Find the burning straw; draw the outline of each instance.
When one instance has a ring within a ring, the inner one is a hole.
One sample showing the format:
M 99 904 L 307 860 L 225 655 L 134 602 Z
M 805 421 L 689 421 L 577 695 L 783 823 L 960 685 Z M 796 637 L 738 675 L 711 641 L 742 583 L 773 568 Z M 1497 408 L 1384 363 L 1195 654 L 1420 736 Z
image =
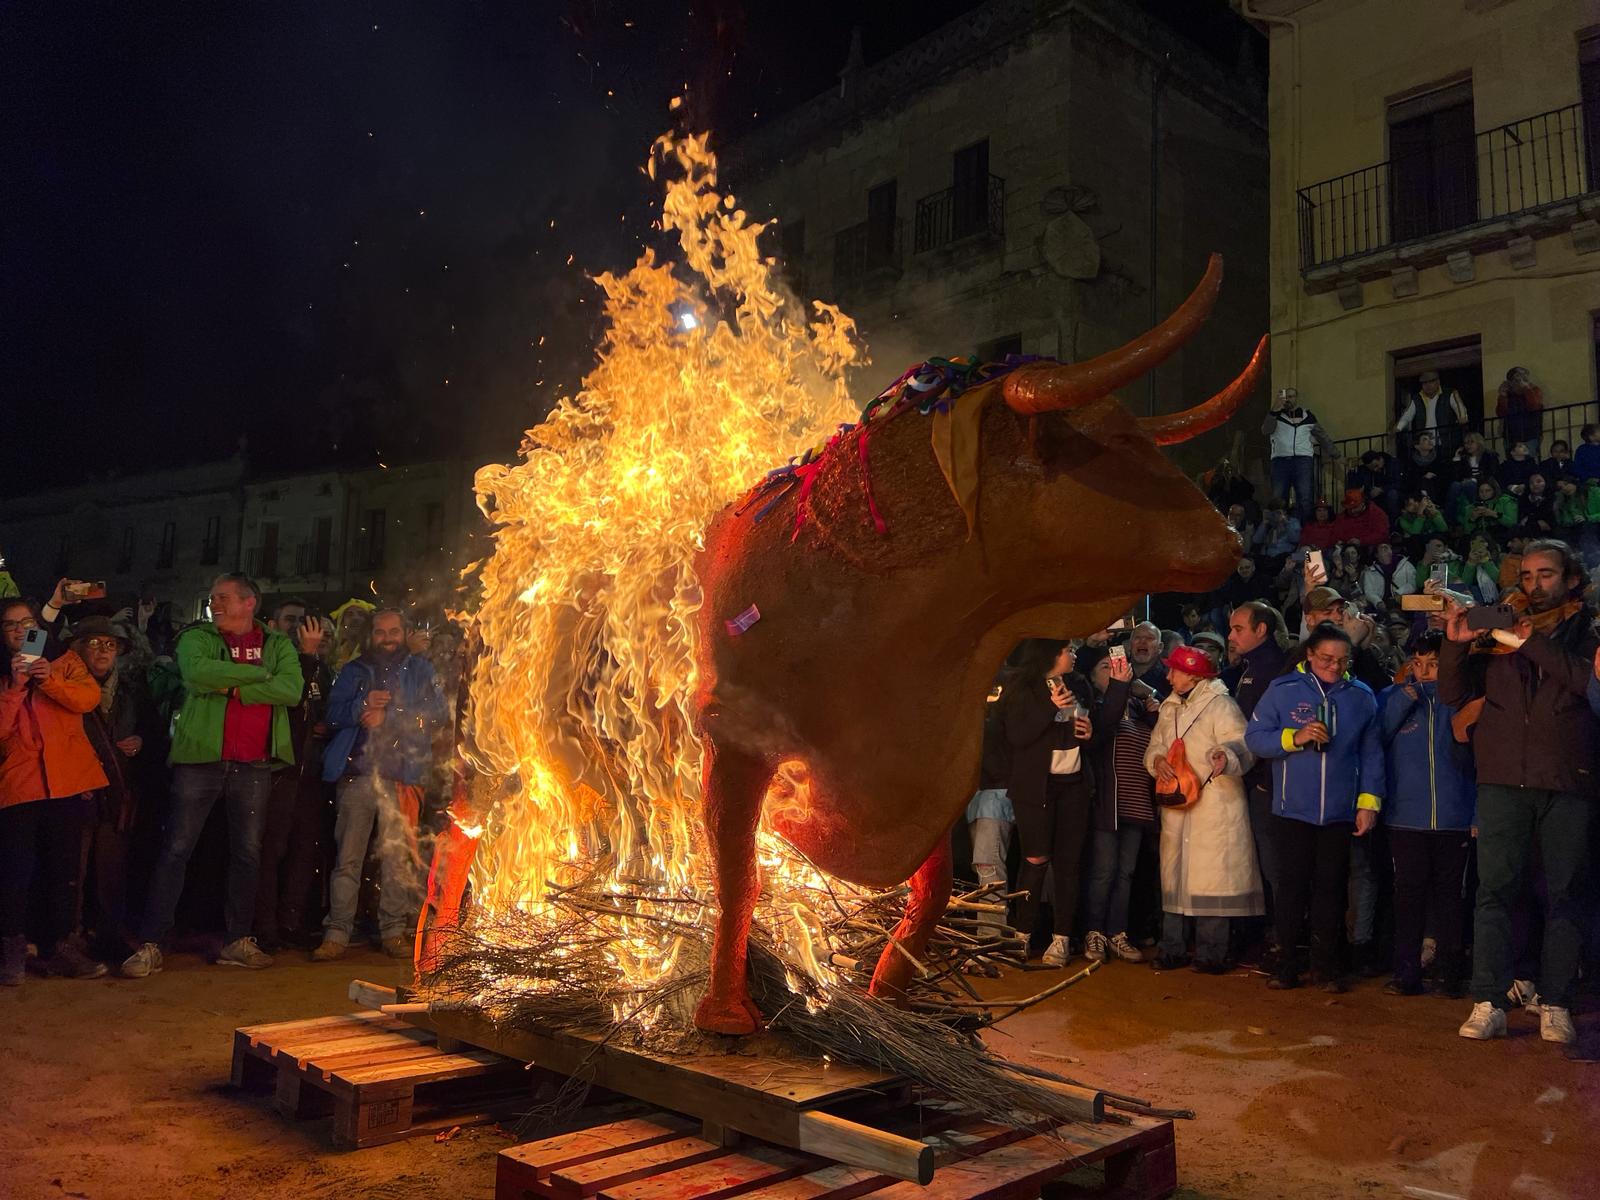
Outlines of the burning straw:
M 1097 969 L 1097 963 L 1023 1000 L 983 1001 L 963 977 L 969 968 L 991 962 L 1023 963 L 1023 938 L 997 920 L 974 921 L 999 907 L 993 889 L 981 889 L 953 901 L 909 988 L 905 1009 L 868 996 L 859 984 L 890 938 L 904 900 L 894 891 L 862 897 L 832 896 L 833 911 L 820 924 L 824 955 L 836 970 L 830 980 L 814 973 L 818 947 L 808 944 L 802 954 L 764 912 L 752 928 L 750 951 L 752 993 L 772 1035 L 761 1048 L 821 1056 L 912 1079 L 936 1095 L 960 1102 L 983 1119 L 1014 1124 L 1082 1120 L 1087 1099 L 1073 1080 L 1001 1059 L 984 1047 L 976 1032 L 1077 983 Z M 585 885 L 553 890 L 543 912 L 480 909 L 444 938 L 438 968 L 420 977 L 416 995 L 436 1009 L 471 1009 L 503 1028 L 569 1032 L 632 1044 L 656 1053 L 725 1049 L 725 1041 L 692 1029 L 692 1008 L 706 985 L 711 935 L 704 901 L 690 894 L 618 893 L 599 871 Z M 674 970 L 633 981 L 615 971 L 614 948 L 618 938 L 637 937 L 642 922 L 674 940 Z M 1144 1101 L 1111 1093 L 1112 1106 L 1143 1106 Z

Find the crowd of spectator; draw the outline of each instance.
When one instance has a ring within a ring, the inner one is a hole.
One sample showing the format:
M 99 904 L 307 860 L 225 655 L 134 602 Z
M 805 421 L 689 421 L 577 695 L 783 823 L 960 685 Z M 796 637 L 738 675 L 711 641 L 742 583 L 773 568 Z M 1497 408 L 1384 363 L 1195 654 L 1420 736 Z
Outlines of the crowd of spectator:
M 1502 386 L 1497 408 L 1514 440 L 1499 455 L 1470 427 L 1459 398 L 1428 376 L 1398 425 L 1405 462 L 1377 449 L 1344 466 L 1337 505 L 1312 495 L 1314 461 L 1334 448 L 1290 388 L 1279 394 L 1265 420 L 1272 494 L 1265 497 L 1225 463 L 1202 482 L 1242 542 L 1238 570 L 1211 594 L 1164 598 L 1174 629 L 1128 620 L 1080 642 L 1027 642 L 999 678 L 986 725 L 982 788 L 969 807 L 976 877 L 1024 892 L 1011 918 L 1052 966 L 1084 955 L 1213 973 L 1256 965 L 1274 990 L 1313 984 L 1342 992 L 1353 978 L 1388 975 L 1388 994 L 1472 997 L 1462 1037 L 1503 1036 L 1508 1010 L 1536 1010 L 1546 1041 L 1574 1041 L 1571 1006 L 1584 961 L 1600 964 L 1600 910 L 1587 877 L 1600 822 L 1592 820 L 1600 743 L 1600 643 L 1595 628 L 1600 561 L 1600 425 L 1584 426 L 1577 455 L 1559 438 L 1539 458 L 1539 390 L 1519 367 Z
M 175 943 L 207 952 L 218 964 L 260 970 L 288 947 L 309 951 L 316 962 L 338 958 L 354 938 L 369 934 L 390 956 L 411 958 L 430 835 L 446 805 L 462 641 L 450 627 L 417 624 L 400 608 L 351 599 L 323 616 L 301 599 L 285 596 L 264 609 L 258 586 L 244 574 L 226 573 L 215 579 L 201 620 L 174 622 L 171 606 L 144 599 L 120 608 L 93 583 L 63 578 L 43 605 L 18 595 L 9 575 L 0 574 L 5 652 L 0 698 L 0 985 L 22 986 L 29 971 L 72 978 L 145 977 L 159 970 Z

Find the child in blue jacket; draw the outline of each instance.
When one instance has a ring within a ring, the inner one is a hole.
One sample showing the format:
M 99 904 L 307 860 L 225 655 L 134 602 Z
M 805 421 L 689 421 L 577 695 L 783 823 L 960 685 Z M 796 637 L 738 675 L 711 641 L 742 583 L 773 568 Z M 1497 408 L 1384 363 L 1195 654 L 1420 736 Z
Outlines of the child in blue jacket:
M 1443 634 L 1431 630 L 1416 640 L 1408 663 L 1410 679 L 1385 689 L 1379 699 L 1383 742 L 1387 751 L 1387 801 L 1384 813 L 1394 870 L 1394 977 L 1383 989 L 1390 994 L 1409 996 L 1422 994 L 1421 947 L 1425 927 L 1431 918 L 1443 991 L 1455 999 L 1465 995 L 1462 960 L 1464 885 L 1475 813 L 1476 789 L 1470 770 L 1470 747 L 1455 742 L 1450 722 L 1456 711 L 1437 697 L 1438 656 Z
M 1300 984 L 1294 951 L 1309 907 L 1313 978 L 1328 992 L 1345 989 L 1338 966 L 1338 946 L 1344 918 L 1352 836 L 1365 836 L 1375 826 L 1386 779 L 1375 698 L 1370 688 L 1346 675 L 1354 653 L 1350 637 L 1339 626 L 1323 621 L 1306 638 L 1304 663 L 1273 681 L 1256 705 L 1244 739 L 1252 754 L 1269 762 L 1273 794 L 1271 827 L 1278 858 L 1274 923 L 1282 957 L 1268 987 L 1287 990 Z

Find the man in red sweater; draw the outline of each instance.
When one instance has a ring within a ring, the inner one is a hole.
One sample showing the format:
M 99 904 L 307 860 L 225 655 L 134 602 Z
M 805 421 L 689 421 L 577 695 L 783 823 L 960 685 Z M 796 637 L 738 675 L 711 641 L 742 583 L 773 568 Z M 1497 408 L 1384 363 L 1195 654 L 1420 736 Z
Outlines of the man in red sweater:
M 1344 509 L 1334 521 L 1332 535 L 1334 541 L 1342 543 L 1357 541 L 1365 550 L 1389 540 L 1389 523 L 1387 515 L 1375 505 L 1368 503 L 1364 492 L 1359 489 L 1351 489 L 1346 492 Z

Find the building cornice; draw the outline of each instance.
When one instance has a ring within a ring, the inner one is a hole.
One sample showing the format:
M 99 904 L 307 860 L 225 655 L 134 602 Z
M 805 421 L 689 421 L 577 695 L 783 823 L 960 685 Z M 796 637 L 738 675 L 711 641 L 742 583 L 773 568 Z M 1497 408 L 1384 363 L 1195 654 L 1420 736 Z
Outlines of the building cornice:
M 1120 40 L 1139 56 L 1168 70 L 1168 85 L 1184 86 L 1205 102 L 1255 130 L 1266 130 L 1264 96 L 1242 87 L 1174 32 L 1124 5 L 1103 0 L 990 0 L 877 63 L 846 72 L 839 86 L 787 111 L 722 149 L 721 158 L 729 170 L 749 176 L 761 174 L 786 159 L 848 136 L 867 120 L 905 103 L 910 97 L 942 83 L 959 70 L 1002 61 L 1017 43 L 1041 30 L 1081 20 Z

